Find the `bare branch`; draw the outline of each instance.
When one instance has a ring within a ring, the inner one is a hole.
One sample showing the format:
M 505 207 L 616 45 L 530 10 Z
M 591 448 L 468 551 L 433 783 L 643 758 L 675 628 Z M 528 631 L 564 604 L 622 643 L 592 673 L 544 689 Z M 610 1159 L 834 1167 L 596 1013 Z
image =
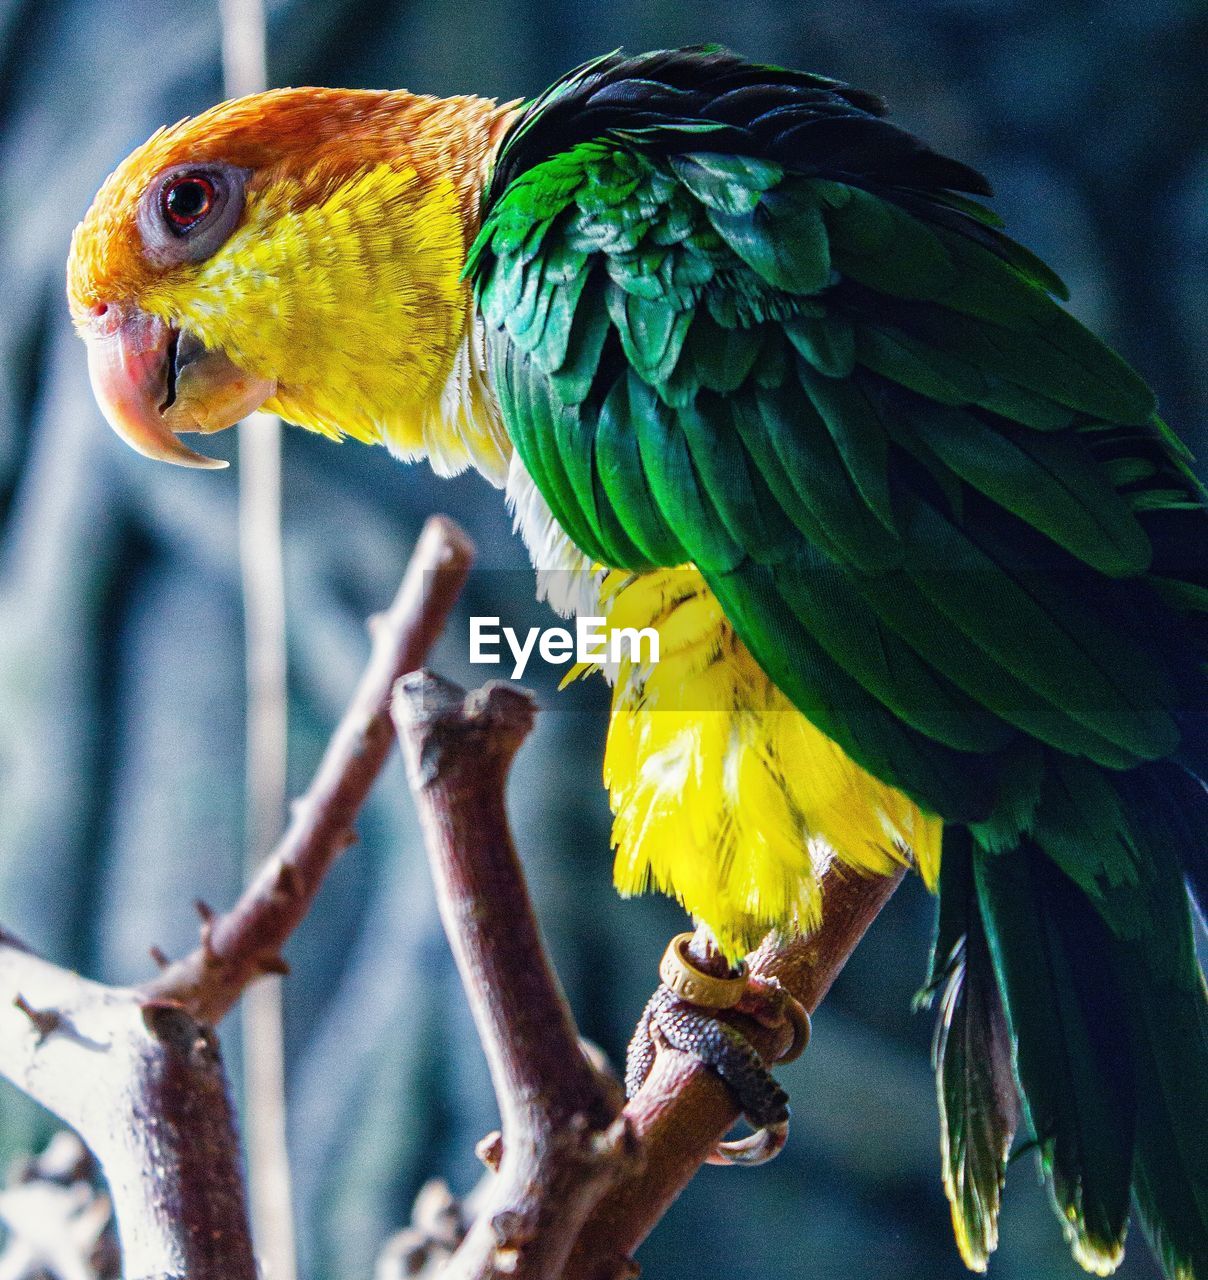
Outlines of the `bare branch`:
M 485 1050 L 503 1117 L 503 1137 L 483 1142 L 484 1160 L 499 1173 L 474 1193 L 485 1203 L 450 1260 L 438 1267 L 441 1280 L 508 1275 L 588 1280 L 621 1280 L 636 1273 L 631 1256 L 739 1117 L 732 1095 L 717 1075 L 689 1056 L 664 1050 L 640 1091 L 617 1116 L 615 1099 L 580 1050 L 569 1009 L 546 959 L 506 820 L 502 794 L 512 759 L 531 726 L 534 706 L 527 695 L 511 686 L 492 685 L 471 695 L 423 672 L 399 682 L 395 715 L 422 821 L 441 912 Z M 777 945 L 767 941 L 750 959 L 753 975 L 777 979 L 812 1012 L 900 881 L 901 875 L 865 879 L 833 870 L 824 880 L 825 921 L 812 936 Z M 734 1019 L 767 1062 L 788 1049 L 790 1028 L 770 1028 L 735 1014 Z
M 142 989 L 108 988 L 45 962 L 0 929 L 0 1072 L 77 1131 L 98 1158 L 110 1188 L 129 1280 L 253 1280 L 257 1273 L 250 1237 L 236 1131 L 212 1023 L 231 1007 L 246 984 L 261 973 L 281 971 L 280 948 L 309 906 L 329 865 L 351 839 L 351 825 L 391 746 L 389 699 L 394 680 L 421 662 L 447 619 L 474 558 L 470 541 L 450 521 L 428 522 L 395 602 L 376 622 L 371 660 L 313 782 L 272 858 L 232 911 L 218 917 L 201 903 L 202 945 Z
M 503 794 L 513 756 L 531 728 L 535 709 L 529 694 L 497 683 L 471 694 L 424 672 L 399 681 L 394 713 L 422 823 L 440 910 L 489 1064 L 502 1118 L 502 1153 L 491 1147 L 499 1172 L 485 1190 L 483 1208 L 442 1273 L 443 1280 L 496 1276 L 545 1278 L 559 1275 L 583 1220 L 607 1187 L 635 1163 L 636 1147 L 620 1113 L 619 1089 L 585 1057 L 566 999 L 547 960 L 507 822 Z
M 0 1072 L 78 1132 L 103 1165 L 122 1241 L 126 1276 L 133 1280 L 255 1280 L 257 1273 L 248 1231 L 238 1145 L 216 1038 L 181 1008 L 148 1004 L 137 991 L 101 986 L 38 958 L 7 934 L 0 933 Z
M 101 1161 L 111 1189 L 129 1276 L 137 1280 L 186 1275 L 192 1280 L 249 1280 L 255 1274 L 234 1127 L 215 1037 L 209 1029 L 256 975 L 281 969 L 280 948 L 309 906 L 329 865 L 351 839 L 351 824 L 389 750 L 390 689 L 435 879 L 439 904 L 488 1059 L 502 1115 L 503 1134 L 482 1148 L 492 1173 L 474 1198 L 482 1207 L 441 1272 L 443 1280 L 498 1276 L 615 1280 L 633 1274 L 632 1254 L 737 1117 L 732 1097 L 716 1076 L 683 1054 L 662 1052 L 640 1093 L 622 1110 L 618 1087 L 583 1051 L 567 1003 L 546 958 L 506 820 L 503 795 L 513 757 L 533 725 L 533 701 L 516 688 L 496 684 L 471 695 L 423 673 L 393 683 L 423 659 L 447 618 L 470 567 L 473 548 L 454 525 L 430 521 L 394 605 L 376 624 L 370 664 L 313 782 L 269 863 L 230 913 L 218 917 L 202 906 L 202 945 L 140 990 L 105 988 L 41 961 L 0 930 L 0 1071 L 78 1131 Z M 809 939 L 761 948 L 751 960 L 754 974 L 777 978 L 812 1011 L 895 886 L 897 878 L 861 880 L 832 873 L 824 884 L 825 924 Z M 768 1062 L 785 1049 L 788 1032 L 743 1022 L 743 1029 Z
M 351 703 L 332 738 L 309 790 L 295 803 L 288 828 L 272 854 L 232 910 L 207 922 L 202 945 L 143 986 L 143 996 L 177 1003 L 203 1023 L 214 1024 L 234 1005 L 243 989 L 258 976 L 281 970 L 280 950 L 306 912 L 333 860 L 354 840 L 353 824 L 372 784 L 386 760 L 393 738 L 389 715 L 390 690 L 398 677 L 420 666 L 444 625 L 466 580 L 475 552 L 469 539 L 453 522 L 437 516 L 426 523 L 400 590 L 389 610 L 372 621 L 373 646 L 370 660 Z
M 619 1280 L 633 1273 L 632 1255 L 739 1117 L 733 1097 L 719 1077 L 692 1057 L 670 1050 L 660 1052 L 649 1077 L 624 1110 L 645 1155 L 641 1166 L 629 1169 L 596 1205 L 576 1243 L 563 1280 Z M 823 881 L 824 921 L 814 934 L 779 945 L 767 940 L 750 958 L 753 975 L 776 978 L 812 1013 L 817 1008 L 865 932 L 900 883 L 902 874 L 868 879 L 833 869 Z M 773 1061 L 788 1048 L 789 1028 L 771 1029 L 748 1019 L 734 1018 L 767 1063 Z

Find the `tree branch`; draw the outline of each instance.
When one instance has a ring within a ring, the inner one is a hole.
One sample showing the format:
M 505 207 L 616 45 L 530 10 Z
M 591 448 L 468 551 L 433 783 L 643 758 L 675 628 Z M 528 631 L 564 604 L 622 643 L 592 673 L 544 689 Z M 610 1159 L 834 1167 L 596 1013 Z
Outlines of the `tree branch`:
M 403 582 L 391 607 L 372 621 L 373 646 L 370 660 L 349 706 L 329 744 L 310 788 L 293 806 L 290 824 L 273 852 L 233 908 L 223 915 L 204 920 L 202 945 L 140 988 L 145 997 L 178 1004 L 201 1022 L 213 1025 L 233 1006 L 246 986 L 258 976 L 282 970 L 281 947 L 304 917 L 330 865 L 355 838 L 352 826 L 369 790 L 385 762 L 393 739 L 388 709 L 393 682 L 421 664 L 442 629 L 468 576 L 475 550 L 467 535 L 449 520 L 437 516 L 426 523 Z
M 36 957 L 9 935 L 0 933 L 0 1072 L 79 1133 L 104 1167 L 122 1242 L 126 1277 L 135 1280 L 256 1280 L 234 1121 L 215 1035 L 179 1008 L 147 1003 L 139 992 L 96 984 Z
M 254 977 L 280 968 L 279 949 L 308 908 L 326 871 L 350 839 L 352 823 L 391 746 L 389 700 L 394 679 L 420 663 L 444 625 L 468 573 L 474 551 L 467 537 L 446 519 L 427 523 L 394 604 L 375 623 L 371 660 L 313 781 L 269 863 L 228 915 L 205 919 L 202 947 L 140 989 L 109 988 L 47 963 L 0 930 L 0 1072 L 77 1131 L 100 1161 L 111 1192 L 128 1280 L 253 1280 L 257 1273 L 248 1226 L 238 1141 L 213 1025 Z
M 606 1188 L 635 1163 L 635 1145 L 623 1118 L 619 1088 L 589 1063 L 581 1048 L 569 1007 L 546 957 L 507 822 L 503 799 L 506 777 L 517 749 L 531 729 L 535 708 L 528 693 L 497 683 L 471 694 L 424 672 L 398 682 L 394 713 L 420 817 L 442 917 L 489 1064 L 502 1118 L 502 1145 L 489 1145 L 484 1157 L 499 1173 L 485 1192 L 485 1205 L 442 1273 L 442 1280 L 504 1275 L 545 1280 L 559 1275 L 584 1218 Z
M 645 1155 L 641 1166 L 631 1169 L 598 1201 L 575 1245 L 564 1273 L 564 1280 L 616 1280 L 632 1274 L 632 1255 L 739 1117 L 733 1097 L 717 1075 L 691 1057 L 669 1049 L 660 1052 L 645 1084 L 624 1110 Z M 824 920 L 815 933 L 780 945 L 768 940 L 749 958 L 753 975 L 776 978 L 813 1014 L 865 932 L 901 882 L 903 871 L 890 876 L 866 878 L 832 868 L 823 881 Z M 747 1018 L 733 1018 L 767 1063 L 788 1049 L 789 1028 L 769 1029 Z
M 111 1189 L 130 1280 L 249 1280 L 255 1275 L 234 1124 L 212 1026 L 256 975 L 280 968 L 280 948 L 305 913 L 326 871 L 351 838 L 351 824 L 389 750 L 389 695 L 396 679 L 419 664 L 447 618 L 472 562 L 472 547 L 456 527 L 438 518 L 427 525 L 395 603 L 376 623 L 371 661 L 315 777 L 270 861 L 229 914 L 205 920 L 202 947 L 139 990 L 107 988 L 44 962 L 0 930 L 0 1071 L 78 1131 L 101 1161 Z M 397 682 L 394 713 L 423 827 L 442 915 L 488 1058 L 502 1116 L 503 1136 L 485 1145 L 483 1157 L 496 1174 L 476 1197 L 484 1206 L 441 1274 L 447 1280 L 497 1276 L 614 1280 L 633 1274 L 631 1255 L 738 1116 L 731 1096 L 716 1076 L 683 1054 L 662 1052 L 640 1093 L 623 1108 L 617 1084 L 584 1056 L 567 1003 L 545 955 L 505 816 L 503 793 L 514 754 L 530 730 L 535 709 L 527 693 L 499 684 L 471 694 L 419 673 Z M 751 959 L 755 974 L 777 978 L 812 1011 L 899 880 L 845 878 L 832 871 L 824 882 L 825 922 L 814 936 L 778 948 L 766 944 Z M 768 1062 L 785 1049 L 788 1032 L 743 1022 L 743 1029 Z

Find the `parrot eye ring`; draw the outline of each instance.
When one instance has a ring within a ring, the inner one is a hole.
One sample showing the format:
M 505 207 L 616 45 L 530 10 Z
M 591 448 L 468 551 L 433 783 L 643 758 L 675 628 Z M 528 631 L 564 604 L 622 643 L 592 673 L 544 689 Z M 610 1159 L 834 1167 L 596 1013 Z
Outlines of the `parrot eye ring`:
M 203 165 L 177 165 L 159 174 L 148 186 L 138 207 L 137 224 L 146 257 L 156 266 L 168 267 L 187 262 L 200 262 L 212 255 L 225 241 L 238 223 L 244 208 L 244 192 L 248 174 L 246 170 L 219 161 Z

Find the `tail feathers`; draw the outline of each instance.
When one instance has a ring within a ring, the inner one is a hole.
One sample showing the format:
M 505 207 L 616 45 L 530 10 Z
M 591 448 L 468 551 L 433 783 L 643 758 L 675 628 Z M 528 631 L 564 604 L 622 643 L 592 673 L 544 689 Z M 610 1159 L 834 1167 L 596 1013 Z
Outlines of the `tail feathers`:
M 1183 862 L 1188 888 L 1198 907 L 1202 919 L 1208 926 L 1208 843 L 1193 850 L 1188 850 Z
M 945 838 L 937 964 L 947 985 L 937 1055 L 947 1132 L 948 1174 L 956 1184 L 952 1136 L 971 1132 L 977 1094 L 943 1084 L 962 1065 L 952 1035 L 975 1026 L 989 1072 L 1002 1055 L 987 1007 L 975 1015 L 969 1002 L 980 954 L 991 960 L 1015 1049 L 1014 1069 L 1028 1123 L 1075 1258 L 1088 1270 L 1107 1275 L 1122 1259 L 1131 1191 L 1146 1233 L 1169 1280 L 1208 1280 L 1208 994 L 1197 957 L 1187 884 L 1208 850 L 1208 790 L 1181 766 L 1166 761 L 1113 777 L 1068 759 L 1051 762 L 1032 832 L 1015 849 L 992 852 L 960 833 Z M 986 1193 L 980 1207 L 954 1208 L 974 1246 L 961 1248 L 972 1266 L 984 1265 L 998 1200 Z
M 1142 1222 L 1167 1275 L 1177 1280 L 1208 1280 L 1208 994 L 1195 952 L 1193 920 L 1183 882 L 1188 850 L 1195 848 L 1202 862 L 1208 843 L 1208 790 L 1173 766 L 1161 764 L 1128 776 L 1119 783 L 1134 837 L 1153 872 L 1147 883 L 1154 912 L 1163 922 L 1162 930 L 1122 944 L 1121 990 L 1128 1009 L 1138 1086 L 1138 1114 L 1135 1187 Z
M 1175 833 L 1175 840 L 1188 888 L 1198 907 L 1202 919 L 1208 922 L 1208 793 L 1205 789 L 1208 778 L 1208 768 L 1199 774 L 1167 768 L 1165 772 L 1164 784 L 1171 790 L 1175 805 L 1175 814 L 1183 828 L 1182 833 Z
M 966 829 L 952 828 L 945 832 L 941 890 L 941 920 L 933 959 L 931 990 L 942 989 L 933 1047 L 941 1132 L 941 1153 L 944 1187 L 950 1204 L 955 1236 L 963 1261 L 973 1271 L 984 1272 L 998 1241 L 998 1219 L 1008 1158 L 1018 1123 L 1020 1106 L 1012 1070 L 1011 1041 L 976 900 L 972 874 L 972 842 Z
M 977 900 L 1016 1047 L 1016 1070 L 1027 1116 L 1056 1208 L 1076 1261 L 1095 1274 L 1110 1275 L 1122 1258 L 1128 1219 L 1137 1113 L 1137 1101 L 1128 1027 L 1115 984 L 1112 937 L 1089 901 L 1036 844 L 1028 842 L 1004 854 L 974 853 Z
M 1132 1001 L 1140 1023 L 1137 1053 L 1139 1100 L 1135 1187 L 1139 1213 L 1148 1238 L 1167 1275 L 1174 1280 L 1207 1280 L 1208 1271 L 1208 1091 L 1205 1086 L 1208 1066 L 1208 1034 L 1204 994 L 1168 993 L 1156 1000 L 1151 992 L 1132 992 Z

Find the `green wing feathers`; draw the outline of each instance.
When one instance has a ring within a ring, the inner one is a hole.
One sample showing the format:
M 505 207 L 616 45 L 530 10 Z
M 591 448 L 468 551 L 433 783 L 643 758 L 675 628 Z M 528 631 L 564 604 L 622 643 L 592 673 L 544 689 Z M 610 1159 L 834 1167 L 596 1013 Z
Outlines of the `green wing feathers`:
M 994 1246 L 1005 1159 L 1015 1127 L 1015 1090 L 1076 1258 L 1093 1271 L 1110 1271 L 1122 1253 L 1131 1196 L 1170 1277 L 1208 1280 L 1208 1018 L 1183 877 L 1206 879 L 1208 743 L 1208 520 L 1184 450 L 1158 417 L 1144 381 L 1061 307 L 1062 283 L 966 194 L 986 194 L 983 180 L 880 119 L 877 101 L 829 81 L 700 50 L 591 63 L 537 99 L 502 146 L 470 264 L 507 426 L 523 462 L 563 529 L 596 561 L 634 569 L 695 563 L 753 656 L 802 712 L 866 769 L 947 821 L 936 978 L 944 991 L 935 1057 L 944 1136 L 944 1175 L 965 1260 L 980 1268 Z
M 875 740 L 894 740 L 889 780 L 949 820 L 986 821 L 1011 760 L 1000 754 L 1024 734 L 1116 769 L 1167 756 L 1179 742 L 1175 720 L 1192 660 L 1137 613 L 1161 608 L 1145 583 L 1155 550 L 1142 518 L 1159 493 L 1189 504 L 1195 492 L 1153 415 L 1152 395 L 1136 375 L 1058 306 L 1040 272 L 854 185 L 797 175 L 772 162 L 701 153 L 659 159 L 591 141 L 516 178 L 487 220 L 475 254 L 483 312 L 495 336 L 496 367 L 517 448 L 560 522 L 595 559 L 634 568 L 693 560 L 727 601 L 742 596 L 740 633 L 763 662 L 786 643 L 820 652 L 811 673 L 785 671 L 785 692 L 813 716 L 824 691 L 845 690 L 834 716 L 817 722 L 876 773 L 885 768 Z M 828 610 L 802 585 L 825 575 Z M 947 747 L 982 757 L 974 766 L 954 760 Z M 1104 579 L 1127 579 L 1127 592 L 1105 592 Z

